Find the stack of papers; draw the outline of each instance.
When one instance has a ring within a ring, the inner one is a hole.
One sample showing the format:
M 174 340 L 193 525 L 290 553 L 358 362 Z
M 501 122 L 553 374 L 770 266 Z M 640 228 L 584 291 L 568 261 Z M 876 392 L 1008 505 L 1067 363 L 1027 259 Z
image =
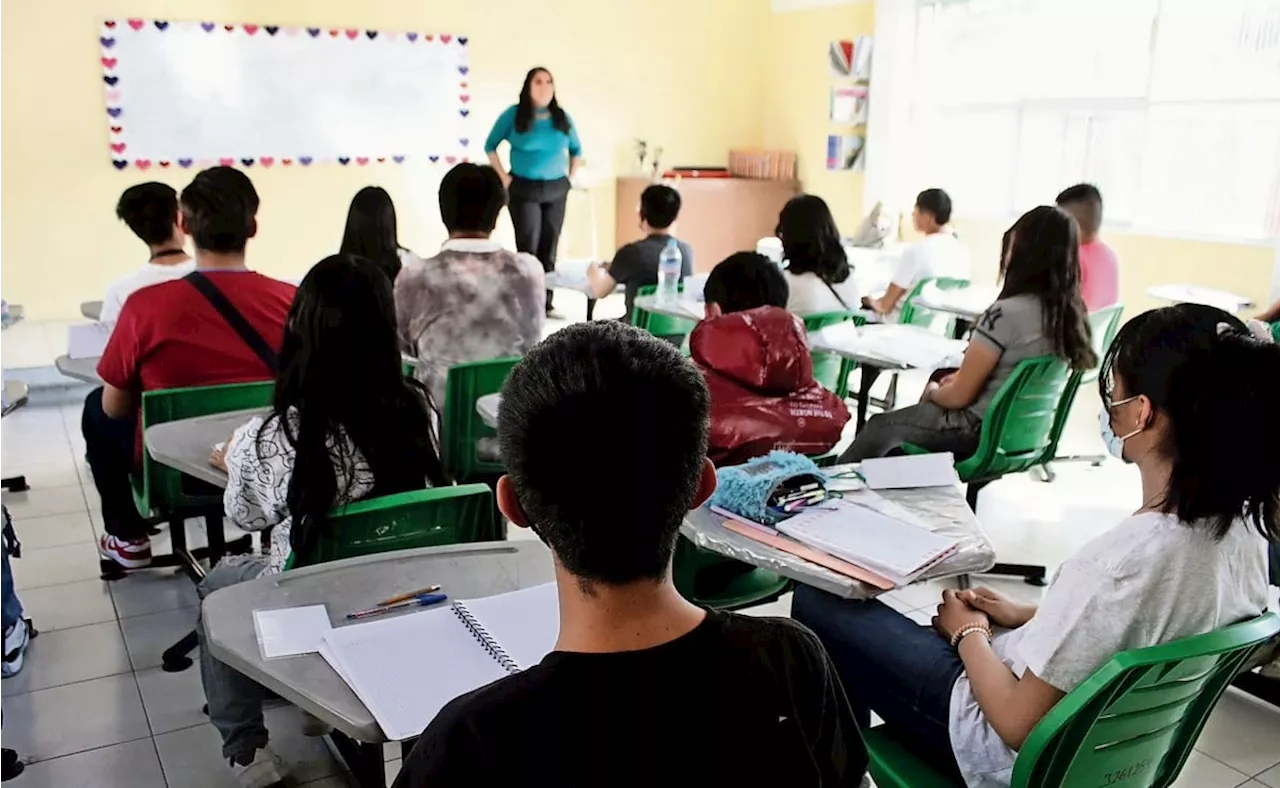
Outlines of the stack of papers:
M 936 368 L 949 358 L 964 353 L 967 342 L 944 338 L 919 327 L 890 324 L 856 327 L 851 323 L 843 323 L 825 328 L 815 334 L 810 344 L 815 349 L 854 354 L 912 368 L 927 369 Z
M 960 482 L 954 467 L 954 455 L 947 452 L 918 455 L 909 455 L 879 458 L 864 460 L 858 467 L 858 471 L 871 490 L 951 486 Z
M 94 323 L 74 324 L 68 327 L 68 357 L 72 359 L 86 359 L 97 358 L 102 356 L 113 329 L 113 324 Z

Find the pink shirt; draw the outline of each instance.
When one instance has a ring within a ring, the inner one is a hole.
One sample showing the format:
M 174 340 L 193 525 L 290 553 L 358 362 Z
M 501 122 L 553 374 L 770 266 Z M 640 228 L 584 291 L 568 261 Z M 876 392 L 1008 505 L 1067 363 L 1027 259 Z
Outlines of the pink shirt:
M 1079 246 L 1079 259 L 1081 270 L 1081 287 L 1083 300 L 1087 310 L 1093 312 L 1105 307 L 1111 306 L 1119 302 L 1119 282 L 1118 259 L 1113 250 L 1099 239 Z

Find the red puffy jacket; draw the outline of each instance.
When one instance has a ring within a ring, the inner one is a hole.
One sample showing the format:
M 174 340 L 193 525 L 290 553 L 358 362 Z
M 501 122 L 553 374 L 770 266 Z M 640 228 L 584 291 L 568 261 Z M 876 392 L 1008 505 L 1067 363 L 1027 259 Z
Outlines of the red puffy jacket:
M 690 335 L 691 356 L 703 373 L 710 391 L 711 405 L 709 457 L 717 466 L 739 464 L 776 448 L 807 454 L 825 453 L 838 442 L 850 414 L 841 399 L 815 381 L 803 323 L 798 317 L 780 308 L 767 306 L 701 321 Z

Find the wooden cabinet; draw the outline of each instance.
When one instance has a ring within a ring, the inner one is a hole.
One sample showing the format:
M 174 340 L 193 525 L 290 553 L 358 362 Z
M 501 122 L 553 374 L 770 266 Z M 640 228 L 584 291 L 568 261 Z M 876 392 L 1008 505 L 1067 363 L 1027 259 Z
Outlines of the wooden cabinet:
M 754 251 L 759 238 L 774 235 L 780 210 L 789 199 L 800 192 L 800 184 L 796 181 L 762 180 L 739 178 L 685 178 L 661 181 L 678 190 L 682 199 L 682 208 L 673 233 L 692 247 L 696 271 L 706 272 L 735 251 Z M 639 177 L 618 178 L 616 193 L 616 242 L 619 247 L 642 237 L 638 214 L 641 192 L 653 181 Z

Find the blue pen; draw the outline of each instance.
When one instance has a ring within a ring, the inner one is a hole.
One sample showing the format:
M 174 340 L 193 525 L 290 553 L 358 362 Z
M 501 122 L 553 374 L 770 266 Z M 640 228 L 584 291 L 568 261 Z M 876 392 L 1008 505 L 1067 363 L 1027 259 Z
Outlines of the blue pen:
M 449 598 L 443 593 L 432 593 L 418 596 L 413 599 L 395 604 L 347 613 L 344 617 L 349 620 L 360 619 L 379 615 L 383 613 L 413 607 L 429 606 L 443 602 Z

